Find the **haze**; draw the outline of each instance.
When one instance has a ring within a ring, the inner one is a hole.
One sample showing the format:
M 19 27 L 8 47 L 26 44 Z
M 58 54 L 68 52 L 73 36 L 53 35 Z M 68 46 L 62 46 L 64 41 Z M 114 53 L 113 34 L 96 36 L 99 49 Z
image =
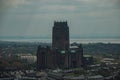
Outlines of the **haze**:
M 0 35 L 1 37 L 16 36 L 23 36 L 25 37 L 29 36 L 40 37 L 51 37 L 52 33 L 52 28 L 55 20 L 58 21 L 68 21 L 68 24 L 70 28 L 70 37 L 84 37 L 89 38 L 94 37 L 98 38 L 100 37 L 107 38 L 111 37 L 112 38 L 120 38 L 120 0 L 1 0 L 0 3 Z

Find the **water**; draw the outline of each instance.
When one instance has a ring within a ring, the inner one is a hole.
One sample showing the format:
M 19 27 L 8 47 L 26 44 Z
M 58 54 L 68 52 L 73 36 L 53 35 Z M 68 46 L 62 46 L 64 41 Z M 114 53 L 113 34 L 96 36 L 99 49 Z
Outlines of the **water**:
M 90 39 L 71 39 L 70 42 L 77 42 L 80 43 L 78 42 L 83 43 L 120 43 L 120 39 L 104 39 L 96 38 L 92 38 Z
M 120 39 L 118 39 L 112 38 L 114 39 L 110 38 L 108 39 L 102 38 L 88 38 L 90 39 L 84 38 L 80 38 L 74 39 L 76 38 L 71 38 L 70 41 L 70 43 L 76 42 L 79 43 L 120 43 Z M 0 38 L 0 41 L 5 41 L 18 42 L 37 42 L 48 43 L 52 43 L 52 39 L 50 38 Z

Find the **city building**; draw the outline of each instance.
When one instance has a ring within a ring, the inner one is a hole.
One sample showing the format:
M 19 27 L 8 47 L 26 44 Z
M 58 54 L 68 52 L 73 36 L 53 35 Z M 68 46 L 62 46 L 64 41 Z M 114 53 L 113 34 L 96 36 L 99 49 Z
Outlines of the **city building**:
M 93 61 L 93 56 L 89 55 L 83 55 L 83 60 L 84 66 L 91 65 L 93 65 L 94 59 Z
M 83 50 L 82 45 L 74 46 L 70 46 L 69 37 L 69 28 L 67 22 L 56 22 L 55 20 L 52 33 L 52 47 L 44 46 L 39 46 L 37 52 L 37 69 L 39 70 L 49 68 L 74 68 L 81 67 L 83 64 Z
M 32 63 L 36 62 L 36 56 L 31 54 L 18 54 L 17 57 L 22 61 L 25 63 L 28 62 L 28 63 Z

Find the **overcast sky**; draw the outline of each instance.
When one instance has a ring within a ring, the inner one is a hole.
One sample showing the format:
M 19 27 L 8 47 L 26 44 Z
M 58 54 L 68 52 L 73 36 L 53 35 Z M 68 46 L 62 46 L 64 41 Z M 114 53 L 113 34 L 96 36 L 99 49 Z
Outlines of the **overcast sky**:
M 70 36 L 73 37 L 107 37 L 105 38 L 109 37 L 120 38 L 120 0 L 0 0 L 0 36 L 30 36 L 37 37 L 35 36 L 42 37 L 51 37 L 52 33 L 52 28 L 55 20 L 58 21 L 68 21 L 68 23 L 70 30 Z

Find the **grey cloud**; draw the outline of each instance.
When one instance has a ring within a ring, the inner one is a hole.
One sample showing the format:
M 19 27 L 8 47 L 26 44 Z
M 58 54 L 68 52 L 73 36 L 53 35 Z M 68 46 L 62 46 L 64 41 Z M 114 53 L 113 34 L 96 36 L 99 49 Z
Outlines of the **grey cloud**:
M 4 15 L 4 17 L 2 13 L 2 24 L 0 28 L 0 35 L 30 35 L 34 36 L 49 35 L 51 28 L 53 25 L 54 20 L 68 20 L 69 25 L 72 32 L 71 35 L 74 36 L 83 36 L 88 35 L 86 36 L 99 35 L 117 35 L 119 32 L 119 28 L 120 22 L 119 24 L 120 18 L 119 19 L 120 13 L 120 9 L 117 4 L 119 0 L 24 0 L 23 2 L 19 2 L 22 0 L 16 0 L 18 1 L 17 3 L 13 2 L 12 4 L 16 4 L 9 7 L 9 8 Z M 108 32 L 107 29 L 110 29 Z M 3 10 L 0 10 L 1 13 L 2 11 Z M 15 31 L 13 30 L 14 28 L 15 30 Z

